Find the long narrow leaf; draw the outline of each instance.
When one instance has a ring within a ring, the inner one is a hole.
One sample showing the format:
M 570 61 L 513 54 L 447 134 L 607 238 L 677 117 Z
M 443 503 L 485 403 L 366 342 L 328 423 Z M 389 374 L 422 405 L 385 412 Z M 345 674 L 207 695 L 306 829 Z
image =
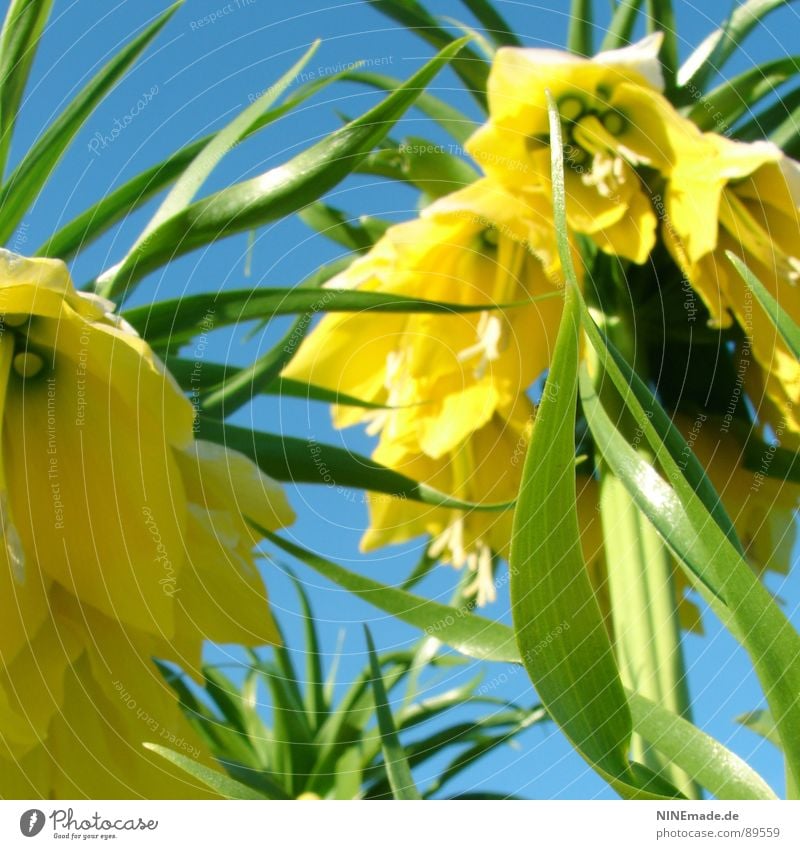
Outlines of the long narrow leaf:
M 388 702 L 388 698 L 376 654 L 373 640 L 369 630 L 365 625 L 364 629 L 367 643 L 372 676 L 372 684 L 384 758 L 384 764 L 389 782 L 395 799 L 408 800 L 419 800 L 421 797 L 416 787 L 402 746 L 400 742 Z
M 416 0 L 367 0 L 371 5 L 386 16 L 404 26 L 439 51 L 453 41 L 452 36 L 440 26 L 437 20 Z M 466 48 L 458 58 L 453 61 L 453 69 L 479 104 L 485 106 L 486 83 L 489 67 L 488 63 L 470 48 Z
M 515 46 L 521 46 L 521 42 L 507 22 L 495 7 L 490 0 L 460 0 L 468 8 L 485 29 L 489 35 L 498 45 Z
M 0 189 L 0 243 L 5 242 L 13 232 L 81 127 L 99 104 L 161 31 L 182 4 L 178 2 L 172 5 L 140 34 L 115 55 L 113 59 L 102 68 L 33 145 Z
M 149 743 L 143 743 L 144 747 L 166 759 L 198 780 L 222 797 L 229 799 L 242 800 L 254 800 L 265 798 L 262 794 L 224 774 L 207 767 L 184 755 L 157 744 Z
M 434 121 L 454 138 L 461 146 L 469 138 L 476 128 L 476 122 L 457 108 L 427 92 L 422 92 L 415 103 L 415 108 Z M 365 71 L 354 71 L 347 74 L 347 79 L 386 91 L 391 91 L 402 85 L 402 80 L 391 76 Z
M 741 259 L 728 250 L 726 254 L 729 260 L 751 290 L 755 295 L 759 303 L 775 326 L 789 349 L 796 358 L 800 361 L 800 328 L 772 295 Z
M 209 326 L 215 328 L 302 312 L 359 312 L 364 310 L 398 313 L 472 313 L 528 305 L 531 301 L 508 304 L 457 304 L 413 298 L 401 295 L 345 289 L 317 289 L 304 287 L 284 288 L 260 288 L 231 290 L 193 295 L 159 302 L 123 311 L 122 315 L 147 341 L 156 346 L 168 343 L 175 349 Z
M 718 798 L 726 800 L 753 799 L 773 800 L 777 798 L 774 792 L 759 775 L 740 758 L 724 746 L 683 718 L 676 715 L 638 694 L 629 691 L 628 695 L 635 730 L 654 747 Z
M 0 180 L 4 176 L 6 163 L 18 112 L 38 45 L 53 4 L 51 0 L 11 0 L 0 35 Z
M 723 132 L 730 128 L 744 113 L 751 113 L 762 98 L 775 94 L 777 87 L 788 81 L 800 72 L 800 56 L 782 58 L 749 68 L 729 81 L 725 82 L 701 98 L 689 112 L 689 117 L 702 129 Z
M 351 172 L 368 152 L 384 138 L 394 124 L 415 101 L 433 77 L 460 52 L 466 40 L 462 39 L 451 43 L 377 106 L 282 165 L 259 176 L 225 189 L 193 203 L 158 227 L 123 264 L 107 271 L 99 280 L 97 288 L 110 298 L 132 286 L 146 274 L 174 258 L 229 235 L 251 229 L 268 221 L 287 216 L 319 198 Z
M 743 41 L 752 30 L 771 12 L 795 0 L 746 0 L 734 8 L 732 13 L 722 26 L 707 36 L 682 65 L 678 74 L 678 85 L 682 87 L 690 86 L 697 91 L 703 89 L 708 81 L 714 74 L 719 73 L 728 60 L 740 49 Z
M 340 491 L 346 488 L 363 489 L 392 496 L 401 500 L 409 499 L 452 509 L 498 512 L 510 509 L 511 503 L 473 503 L 457 499 L 384 466 L 368 458 L 345 449 L 318 442 L 313 436 L 305 439 L 255 431 L 201 416 L 197 423 L 199 437 L 228 446 L 248 456 L 267 474 L 280 481 L 317 484 Z
M 237 143 L 243 139 L 252 125 L 285 91 L 310 60 L 319 47 L 320 41 L 316 40 L 300 59 L 247 108 L 235 117 L 228 125 L 218 132 L 213 137 L 182 174 L 165 198 L 132 247 L 133 252 L 161 224 L 184 209 L 194 198 L 203 184 L 220 161 Z
M 642 4 L 642 0 L 620 0 L 615 9 L 601 46 L 603 51 L 616 49 L 630 44 L 636 21 Z
M 800 765 L 800 702 L 797 697 L 800 687 L 800 638 L 774 600 L 704 507 L 655 433 L 644 422 L 646 416 L 630 392 L 622 396 L 665 469 L 674 489 L 632 449 L 618 432 L 597 398 L 588 375 L 582 375 L 582 397 L 583 408 L 597 447 L 614 473 L 624 484 L 640 508 L 674 551 L 685 571 L 726 625 L 748 651 L 780 730 L 790 764 Z M 613 377 L 612 359 L 608 357 L 604 363 Z
M 121 219 L 142 206 L 155 195 L 174 182 L 214 138 L 215 134 L 211 133 L 183 147 L 162 161 L 140 173 L 118 188 L 105 195 L 97 202 L 49 237 L 36 251 L 36 255 L 68 259 L 100 236 Z M 282 103 L 257 118 L 244 134 L 242 138 L 249 138 L 294 109 L 319 91 L 349 74 L 350 70 L 312 80 L 300 87 Z
M 569 25 L 567 39 L 567 47 L 571 52 L 581 56 L 591 56 L 593 52 L 593 25 L 592 18 L 593 0 L 572 0 L 569 16 Z
M 465 611 L 425 599 L 350 571 L 272 533 L 254 525 L 266 539 L 334 583 L 383 611 L 408 624 L 434 636 L 443 643 L 470 657 L 503 662 L 519 662 L 512 631 L 506 626 Z

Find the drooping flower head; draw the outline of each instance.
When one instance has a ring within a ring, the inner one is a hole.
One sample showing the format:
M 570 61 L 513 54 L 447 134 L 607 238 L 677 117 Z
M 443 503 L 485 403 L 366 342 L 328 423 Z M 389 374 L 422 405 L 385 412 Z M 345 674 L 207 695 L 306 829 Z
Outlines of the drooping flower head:
M 591 237 L 601 250 L 643 264 L 656 242 L 657 215 L 640 172 L 643 167 L 667 176 L 684 149 L 700 136 L 698 128 L 680 115 L 662 94 L 663 80 L 658 55 L 662 34 L 655 34 L 632 46 L 584 58 L 560 50 L 502 47 L 497 53 L 488 82 L 489 119 L 468 141 L 467 150 L 489 176 L 515 191 L 531 192 L 550 191 L 550 138 L 547 93 L 553 97 L 562 118 L 568 222 L 573 229 Z
M 744 144 L 708 132 L 694 156 L 687 156 L 678 163 L 668 187 L 663 237 L 674 258 L 703 301 L 715 326 L 728 328 L 735 321 L 746 336 L 744 353 L 749 354 L 749 347 L 762 370 L 766 393 L 779 410 L 778 417 L 770 417 L 766 408 L 762 412 L 774 431 L 783 418 L 791 431 L 800 432 L 800 365 L 785 345 L 769 316 L 765 313 L 727 257 L 726 250 L 741 258 L 795 322 L 800 321 L 800 165 L 769 142 Z M 756 377 L 745 375 L 751 385 Z
M 28 260 L 5 251 L 0 252 L 0 411 L 3 417 L 0 450 L 0 511 L 3 539 L 0 574 L 0 787 L 3 796 L 61 798 L 194 795 L 199 791 L 156 761 L 140 744 L 179 739 L 199 755 L 200 750 L 171 693 L 151 662 L 154 656 L 174 661 L 197 673 L 204 638 L 255 645 L 275 641 L 277 634 L 253 555 L 254 537 L 245 516 L 270 529 L 289 523 L 293 516 L 280 489 L 243 456 L 193 439 L 193 409 L 147 345 L 97 297 L 75 291 L 63 263 L 51 260 Z
M 486 310 L 473 313 L 376 314 L 372 313 L 327 315 L 300 348 L 284 374 L 383 406 L 381 410 L 339 406 L 333 416 L 338 427 L 364 422 L 380 440 L 374 457 L 384 464 L 426 481 L 463 500 L 502 501 L 513 499 L 521 469 L 507 468 L 515 449 L 521 459 L 534 408 L 523 394 L 548 365 L 563 304 L 555 278 L 557 263 L 548 207 L 541 197 L 523 200 L 486 179 L 430 205 L 418 219 L 391 227 L 370 252 L 328 283 L 332 287 L 387 292 L 463 305 L 488 305 Z M 506 549 L 508 534 L 488 533 L 498 514 L 454 512 L 374 497 L 371 528 L 363 542 L 369 548 L 426 533 L 434 534 L 433 550 L 445 560 L 485 572 L 492 552 Z M 505 458 L 488 459 L 499 451 Z

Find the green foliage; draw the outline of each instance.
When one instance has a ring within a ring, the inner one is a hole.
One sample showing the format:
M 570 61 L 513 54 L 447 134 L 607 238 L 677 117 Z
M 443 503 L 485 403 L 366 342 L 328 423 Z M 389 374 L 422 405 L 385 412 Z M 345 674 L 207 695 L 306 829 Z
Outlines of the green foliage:
M 356 678 L 342 687 L 330 675 L 325 681 L 322 643 L 308 596 L 301 582 L 292 575 L 303 614 L 306 666 L 302 675 L 296 668 L 289 650 L 277 645 L 268 658 L 253 654 L 249 665 L 240 669 L 237 684 L 217 666 L 205 665 L 202 692 L 183 674 L 160 662 L 159 669 L 178 697 L 185 714 L 225 772 L 160 746 L 147 745 L 223 797 L 236 799 L 334 798 L 419 798 L 410 770 L 443 752 L 456 749 L 459 753 L 422 795 L 440 794 L 444 786 L 489 751 L 509 742 L 531 725 L 548 720 L 544 710 L 507 703 L 481 692 L 482 674 L 463 685 L 427 696 L 418 687 L 420 648 L 428 642 L 425 638 L 416 650 L 378 654 L 368 634 L 368 664 Z M 429 676 L 439 670 L 450 674 L 465 665 L 462 658 L 441 652 L 437 643 L 423 665 Z M 466 707 L 493 710 L 475 721 L 440 722 L 450 710 Z M 408 688 L 402 707 L 390 711 L 390 695 L 404 685 Z M 437 719 L 436 731 L 427 733 L 426 726 Z M 272 715 L 271 724 L 263 717 L 268 704 Z M 435 679 L 424 684 L 425 691 L 437 685 Z M 338 699 L 333 699 L 333 690 L 344 690 Z

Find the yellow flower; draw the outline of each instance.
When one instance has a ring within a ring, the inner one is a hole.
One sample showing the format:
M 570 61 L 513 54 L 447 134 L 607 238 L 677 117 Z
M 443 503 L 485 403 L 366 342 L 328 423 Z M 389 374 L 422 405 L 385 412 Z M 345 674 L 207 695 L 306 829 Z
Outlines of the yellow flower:
M 248 515 L 269 529 L 285 525 L 294 518 L 280 489 L 242 455 L 192 439 L 193 410 L 148 346 L 99 299 L 74 290 L 64 264 L 50 260 L 27 260 L 4 251 L 0 252 L 0 407 L 3 429 L 0 450 L 0 515 L 3 539 L 0 590 L 0 795 L 22 797 L 194 796 L 200 791 L 141 747 L 149 739 L 199 756 L 201 749 L 151 659 L 158 656 L 181 664 L 196 674 L 204 638 L 255 645 L 277 640 L 264 587 L 254 564 L 253 535 L 242 516 Z
M 502 48 L 496 54 L 488 82 L 489 120 L 468 141 L 467 150 L 489 175 L 514 191 L 550 193 L 550 149 L 547 92 L 554 98 L 563 122 L 567 221 L 574 230 L 590 236 L 601 250 L 643 264 L 656 242 L 657 216 L 639 170 L 642 166 L 667 176 L 687 145 L 693 144 L 701 134 L 694 124 L 680 116 L 661 93 L 663 82 L 658 56 L 662 35 L 655 34 L 627 48 L 601 53 L 590 59 L 552 49 Z
M 431 205 L 416 220 L 390 228 L 370 252 L 329 283 L 331 287 L 387 292 L 460 304 L 509 304 L 546 294 L 554 297 L 509 309 L 456 314 L 339 314 L 326 316 L 300 348 L 284 375 L 384 406 L 380 411 L 342 406 L 333 411 L 336 427 L 366 422 L 370 433 L 381 435 L 375 459 L 464 500 L 489 502 L 513 499 L 519 480 L 519 469 L 506 469 L 515 445 L 519 460 L 525 453 L 518 445 L 530 426 L 532 407 L 523 394 L 548 366 L 563 304 L 553 279 L 558 268 L 548 208 L 542 197 L 524 200 L 486 179 L 478 182 Z M 509 523 L 488 512 L 469 515 L 373 496 L 370 530 L 363 540 L 367 549 L 426 533 L 434 534 L 433 552 L 458 566 L 468 563 L 485 577 L 490 566 L 490 551 L 504 551 L 509 531 L 489 530 Z M 487 464 L 487 452 L 504 454 Z
M 394 409 L 376 412 L 353 407 L 338 407 L 333 415 L 337 428 L 368 421 L 374 433 L 390 428 L 393 438 L 402 441 L 412 436 L 424 451 L 437 458 L 490 418 L 495 410 L 508 405 L 548 366 L 562 303 L 551 277 L 557 267 L 547 211 L 517 198 L 485 179 L 428 207 L 418 219 L 391 227 L 373 249 L 328 283 L 328 287 L 392 293 L 464 305 L 516 303 L 538 295 L 554 295 L 551 299 L 512 309 L 458 314 L 343 313 L 326 316 L 302 346 L 283 374 Z
M 509 503 L 515 499 L 521 482 L 521 474 L 534 417 L 534 405 L 522 394 L 507 418 L 496 413 L 443 454 L 433 457 L 412 444 L 403 446 L 384 434 L 373 456 L 379 462 L 462 500 L 485 504 Z M 466 590 L 482 605 L 495 599 L 496 593 L 492 555 L 507 556 L 511 536 L 512 510 L 487 511 L 474 509 L 468 511 L 432 506 L 372 492 L 368 497 L 370 525 L 361 542 L 361 550 L 368 552 L 387 545 L 401 543 L 422 535 L 430 535 L 429 555 L 460 569 L 465 566 L 476 576 Z
M 749 338 L 755 360 L 764 370 L 767 392 L 794 431 L 800 431 L 800 366 L 781 340 L 774 325 L 724 254 L 731 250 L 749 266 L 795 322 L 800 321 L 800 172 L 800 165 L 783 154 L 777 146 L 764 142 L 745 144 L 707 133 L 693 155 L 681 159 L 673 173 L 667 191 L 664 239 L 679 266 L 704 301 L 716 326 L 728 326 L 735 320 Z

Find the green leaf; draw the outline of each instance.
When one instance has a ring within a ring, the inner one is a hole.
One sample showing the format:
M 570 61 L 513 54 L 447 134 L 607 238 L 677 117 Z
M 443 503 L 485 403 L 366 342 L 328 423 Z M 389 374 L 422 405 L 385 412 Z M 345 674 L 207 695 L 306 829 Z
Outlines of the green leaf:
M 742 260 L 730 251 L 726 251 L 726 255 L 737 271 L 754 294 L 761 306 L 767 314 L 789 349 L 796 359 L 800 360 L 800 328 Z
M 730 128 L 744 113 L 751 113 L 761 98 L 774 94 L 777 87 L 793 77 L 800 71 L 800 57 L 795 56 L 774 60 L 748 69 L 732 79 L 723 83 L 700 99 L 689 111 L 688 117 L 704 130 L 715 130 L 720 133 Z
M 305 224 L 314 230 L 355 253 L 363 253 L 369 250 L 374 244 L 376 231 L 373 227 L 369 228 L 364 225 L 363 220 L 367 219 L 378 225 L 378 233 L 389 227 L 389 223 L 378 219 L 369 219 L 365 215 L 356 220 L 351 219 L 344 211 L 321 202 L 311 203 L 297 215 Z
M 627 700 L 600 609 L 594 596 L 581 550 L 576 501 L 574 464 L 575 446 L 574 436 L 578 362 L 578 324 L 577 299 L 568 293 L 565 310 L 528 451 L 514 521 L 510 559 L 512 613 L 519 650 L 526 669 L 548 713 L 587 762 L 627 798 L 640 795 L 627 758 L 633 727 Z
M 413 106 L 436 123 L 458 142 L 463 145 L 476 129 L 477 123 L 461 111 L 444 101 L 427 92 L 422 92 Z M 363 71 L 352 71 L 347 74 L 346 79 L 386 91 L 392 91 L 402 85 L 402 81 L 396 77 Z
M 0 189 L 0 243 L 5 242 L 13 232 L 79 130 L 98 105 L 112 89 L 164 27 L 182 3 L 174 3 L 138 36 L 130 42 L 92 79 L 31 147 Z
M 470 657 L 501 662 L 519 662 L 512 631 L 506 626 L 460 609 L 434 602 L 353 572 L 253 524 L 254 528 L 270 542 L 316 571 L 327 579 L 390 615 L 435 637 L 443 643 Z
M 600 49 L 605 51 L 619 48 L 630 44 L 636 21 L 642 4 L 642 0 L 620 0 L 615 9 Z
M 734 138 L 745 141 L 752 141 L 768 137 L 791 156 L 795 156 L 798 136 L 800 132 L 800 86 L 797 86 L 776 100 L 776 102 L 764 109 L 748 121 L 739 125 L 732 134 Z
M 409 499 L 452 509 L 487 511 L 491 512 L 507 510 L 513 505 L 506 503 L 473 503 L 459 500 L 362 456 L 342 448 L 318 442 L 313 435 L 305 439 L 261 432 L 239 427 L 217 420 L 201 416 L 197 421 L 198 437 L 224 445 L 248 456 L 269 476 L 284 482 L 320 484 L 341 491 L 346 488 L 366 489 L 376 493 L 383 493 L 402 500 Z
M 800 637 L 736 548 L 707 511 L 678 466 L 656 434 L 635 397 L 625 390 L 621 373 L 615 370 L 612 357 L 607 357 L 603 364 L 618 387 L 625 403 L 653 449 L 672 486 L 644 461 L 617 430 L 602 406 L 586 373 L 581 376 L 581 398 L 584 412 L 598 450 L 645 514 L 675 553 L 685 571 L 727 627 L 747 650 L 778 723 L 790 764 L 800 765 L 800 705 L 796 696 L 800 689 Z M 588 328 L 592 317 L 586 312 L 584 328 Z M 590 340 L 595 345 L 594 333 L 587 329 Z
M 579 291 L 575 285 L 568 285 L 561 324 L 527 453 L 513 525 L 509 570 L 514 627 L 523 663 L 549 715 L 557 723 L 581 756 L 625 798 L 663 798 L 681 796 L 675 789 L 658 782 L 639 764 L 635 773 L 627 758 L 633 729 L 630 711 L 611 644 L 583 559 L 576 502 L 575 459 L 575 423 L 579 357 Z M 554 220 L 562 266 L 570 284 L 575 278 L 567 232 L 560 118 L 552 100 L 549 104 L 552 157 Z
M 569 23 L 567 39 L 567 47 L 569 51 L 581 56 L 590 56 L 594 54 L 593 43 L 593 0 L 572 0 L 569 17 Z
M 453 41 L 452 36 L 440 26 L 437 20 L 416 0 L 367 0 L 375 9 L 413 32 L 435 49 L 440 50 Z M 486 82 L 490 66 L 481 56 L 467 47 L 452 64 L 453 70 L 459 77 L 475 100 L 484 108 L 485 102 Z
M 447 146 L 417 138 L 406 139 L 396 147 L 378 150 L 366 157 L 358 167 L 357 173 L 379 176 L 410 184 L 424 193 L 428 202 L 448 194 L 475 181 L 480 175 L 467 162 L 448 152 Z
M 491 38 L 499 45 L 520 47 L 521 42 L 503 17 L 489 0 L 462 0 L 463 5 L 467 7 L 488 33 Z
M 466 40 L 462 39 L 451 43 L 383 101 L 360 117 L 330 135 L 286 163 L 259 176 L 224 189 L 193 203 L 160 225 L 122 265 L 109 270 L 98 281 L 98 289 L 110 298 L 132 286 L 146 274 L 178 256 L 235 233 L 249 230 L 268 221 L 285 217 L 317 199 L 347 176 L 358 164 L 387 134 L 393 125 L 414 102 L 433 77 L 462 49 Z
M 279 342 L 249 366 L 236 370 L 201 399 L 201 407 L 207 413 L 222 418 L 229 416 L 249 402 L 277 379 L 283 369 L 295 354 L 310 325 L 310 315 L 306 314 L 298 318 Z
M 737 723 L 747 728 L 770 742 L 780 750 L 782 750 L 781 741 L 774 721 L 768 710 L 761 709 L 748 712 L 738 716 L 734 719 Z
M 680 68 L 678 75 L 678 86 L 701 91 L 713 75 L 719 73 L 727 62 L 741 47 L 743 41 L 752 30 L 771 12 L 794 1 L 792 0 L 747 0 L 736 7 L 721 27 L 710 34 L 703 41 L 692 53 Z
M 0 37 L 0 179 L 5 174 L 5 167 L 19 108 L 42 33 L 52 8 L 52 0 L 10 0 Z
M 641 736 L 720 800 L 777 799 L 776 795 L 761 777 L 739 757 L 717 741 L 697 728 L 693 724 L 636 693 L 629 692 L 628 697 L 635 729 Z
M 224 774 L 205 766 L 186 756 L 162 746 L 152 743 L 143 743 L 144 747 L 166 759 L 198 780 L 216 793 L 227 799 L 247 800 L 264 799 L 262 794 Z M 284 798 L 290 798 L 287 794 Z
M 229 124 L 214 135 L 183 172 L 130 250 L 134 252 L 146 238 L 163 223 L 183 210 L 194 198 L 215 167 L 230 150 L 245 137 L 249 129 L 263 113 L 279 99 L 317 51 L 320 41 L 316 40 L 298 61 L 247 108 L 237 115 Z
M 330 707 L 325 696 L 324 679 L 322 660 L 322 651 L 312 609 L 309 598 L 302 584 L 297 578 L 293 571 L 284 566 L 292 581 L 300 601 L 305 633 L 305 641 L 304 652 L 306 656 L 306 664 L 305 683 L 307 692 L 305 702 L 307 711 L 314 723 L 314 727 L 318 728 L 328 715 Z
M 156 194 L 175 181 L 215 137 L 215 132 L 187 145 L 106 195 L 51 236 L 37 250 L 36 255 L 67 259 L 90 244 L 120 220 L 143 205 Z M 291 111 L 311 96 L 332 83 L 344 77 L 350 71 L 343 71 L 337 74 L 313 80 L 300 87 L 280 105 L 259 116 L 244 134 L 242 138 L 248 138 Z
M 660 56 L 667 92 L 674 88 L 679 65 L 677 28 L 673 8 L 672 0 L 647 0 L 647 22 L 648 32 L 662 32 L 664 37 L 660 52 Z
M 320 290 L 308 287 L 280 288 L 257 287 L 191 295 L 124 310 L 122 315 L 151 345 L 177 347 L 190 340 L 199 332 L 254 320 L 264 320 L 281 315 L 315 312 L 360 312 L 364 310 L 395 313 L 441 313 L 450 314 L 480 312 L 526 305 L 534 300 L 511 304 L 458 304 L 433 301 L 380 292 L 328 288 Z M 549 296 L 536 296 L 535 301 Z
M 243 370 L 231 365 L 209 361 L 199 362 L 178 357 L 169 357 L 167 361 L 168 369 L 183 389 L 196 397 L 206 394 L 206 387 L 218 387 L 228 378 L 237 374 Z M 278 378 L 265 385 L 260 385 L 253 392 L 268 395 L 298 398 L 308 401 L 316 401 L 328 404 L 339 404 L 370 409 L 392 409 L 384 405 L 371 403 L 337 391 L 286 378 Z
M 395 799 L 408 800 L 419 800 L 421 797 L 416 787 L 402 746 L 399 739 L 389 705 L 387 695 L 369 628 L 365 624 L 364 629 L 367 642 L 372 676 L 372 684 L 384 758 L 384 763 L 388 779 Z

